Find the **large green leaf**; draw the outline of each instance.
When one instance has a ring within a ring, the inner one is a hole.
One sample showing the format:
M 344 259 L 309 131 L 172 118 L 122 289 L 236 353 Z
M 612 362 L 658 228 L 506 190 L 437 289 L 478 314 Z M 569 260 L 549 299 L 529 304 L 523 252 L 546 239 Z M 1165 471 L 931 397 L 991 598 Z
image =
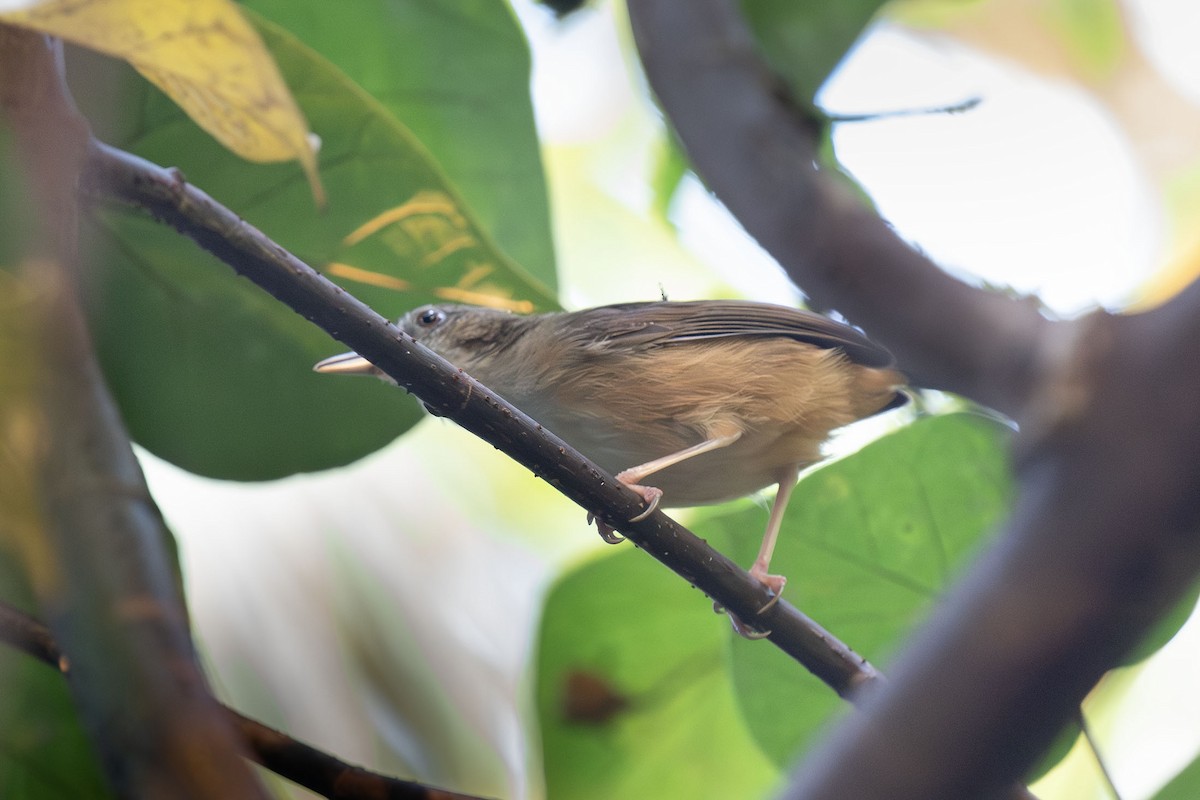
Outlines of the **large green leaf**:
M 592 561 L 565 576 L 550 592 L 541 628 L 537 656 L 537 707 L 543 747 L 547 797 L 565 800 L 666 797 L 764 797 L 779 775 L 753 743 L 740 718 L 728 676 L 726 624 L 716 617 L 705 598 L 644 554 L 627 548 L 611 556 Z
M 57 670 L 5 645 L 0 644 L 0 796 L 8 800 L 59 800 L 66 797 L 93 800 L 110 797 L 99 763 L 78 718 L 66 680 Z M 0 546 L 0 600 L 15 607 L 28 609 L 32 607 L 31 594 L 22 571 L 8 549 Z
M 99 214 L 103 247 L 96 247 L 88 300 L 103 367 L 135 440 L 157 454 L 197 473 L 236 479 L 263 479 L 344 464 L 381 447 L 420 418 L 417 405 L 382 383 L 315 375 L 310 369 L 313 362 L 340 349 L 335 342 L 181 237 L 132 212 L 110 210 Z M 300 170 L 292 164 L 252 165 L 224 151 L 157 91 L 120 66 L 83 57 L 76 73 L 102 138 L 158 162 L 180 166 L 188 178 L 313 265 L 341 264 L 330 272 L 371 277 L 379 286 L 350 280 L 349 289 L 389 317 L 430 299 L 466 299 L 478 294 L 524 301 L 533 309 L 555 306 L 549 290 L 496 248 L 423 146 L 381 105 L 321 56 L 269 22 L 260 28 L 314 131 L 322 138 L 321 173 L 330 199 L 327 210 L 316 210 Z M 105 124 L 105 99 L 119 114 Z M 120 102 L 111 101 L 113 85 L 120 89 Z M 439 89 L 435 82 L 426 89 L 435 98 Z
M 688 763 L 733 763 L 730 747 L 750 753 L 758 786 L 768 785 L 772 772 L 757 762 L 765 755 L 781 770 L 793 761 L 814 731 L 846 705 L 823 684 L 771 645 L 741 640 L 713 616 L 707 601 L 643 554 L 629 552 L 588 565 L 564 578 L 549 596 L 539 652 L 538 695 L 550 795 L 567 797 L 636 797 L 649 762 L 657 765 L 660 780 L 676 756 L 670 747 L 695 747 Z M 915 622 L 952 576 L 958 563 L 1006 508 L 1012 488 L 1004 455 L 1008 429 L 972 414 L 952 414 L 919 421 L 807 476 L 795 490 L 773 566 L 790 578 L 787 596 L 846 642 L 877 659 Z M 766 518 L 765 510 L 749 500 L 705 512 L 691 527 L 718 549 L 747 564 L 753 559 Z M 565 717 L 563 696 L 573 675 L 584 675 L 610 699 L 596 719 L 586 724 Z M 671 699 L 701 682 L 709 694 L 675 704 Z M 717 731 L 725 738 L 723 755 L 703 755 Z M 712 796 L 713 774 L 703 771 L 704 796 Z M 737 697 L 734 709 L 728 703 L 731 687 Z M 748 733 L 759 746 L 752 749 L 745 739 Z
M 747 787 L 766 787 L 777 773 L 760 764 L 765 754 L 780 769 L 790 764 L 813 731 L 846 705 L 824 685 L 772 646 L 733 637 L 728 625 L 715 619 L 705 599 L 643 554 L 628 552 L 587 565 L 564 578 L 548 598 L 539 652 L 538 697 L 550 797 L 630 797 L 651 794 L 650 774 L 662 781 L 702 781 L 690 787 L 698 796 L 755 795 Z M 952 414 L 919 421 L 809 475 L 798 486 L 788 513 L 774 566 L 789 577 L 788 597 L 857 649 L 876 659 L 908 629 L 952 576 L 958 563 L 1006 508 L 1012 490 L 1004 452 L 1008 430 L 988 419 L 970 414 Z M 766 518 L 766 510 L 748 500 L 706 512 L 691 527 L 718 549 L 747 564 L 753 559 Z M 590 687 L 594 719 L 572 719 L 563 693 Z M 696 771 L 696 764 L 719 764 L 723 770 L 745 758 L 754 769 L 737 782 L 717 787 L 719 769 Z M 680 778 L 663 765 L 686 761 Z M 728 703 L 732 687 L 737 704 Z M 745 741 L 748 732 L 759 747 Z
M 80 725 L 64 678 L 55 670 L 9 648 L 0 648 L 0 795 L 9 800 L 59 800 L 63 798 L 105 798 L 110 796 L 89 742 Z
M 327 0 L 243 0 L 244 4 L 277 23 L 330 60 L 414 133 L 434 156 L 480 224 L 508 254 L 550 288 L 557 284 L 547 196 L 529 89 L 530 58 L 526 42 L 508 4 L 500 0 L 362 0 L 339 4 L 333 14 Z

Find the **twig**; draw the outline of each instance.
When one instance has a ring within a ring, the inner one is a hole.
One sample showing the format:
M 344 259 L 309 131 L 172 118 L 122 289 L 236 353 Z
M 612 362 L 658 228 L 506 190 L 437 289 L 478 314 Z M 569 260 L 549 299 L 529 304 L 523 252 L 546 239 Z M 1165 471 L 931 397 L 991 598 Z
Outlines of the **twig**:
M 325 797 L 338 800 L 483 800 L 475 796 L 460 794 L 382 775 L 352 765 L 248 717 L 226 706 L 221 707 L 249 746 L 249 755 L 256 763 L 297 784 Z M 0 640 L 65 673 L 69 672 L 68 660 L 59 649 L 49 629 L 30 615 L 0 602 Z

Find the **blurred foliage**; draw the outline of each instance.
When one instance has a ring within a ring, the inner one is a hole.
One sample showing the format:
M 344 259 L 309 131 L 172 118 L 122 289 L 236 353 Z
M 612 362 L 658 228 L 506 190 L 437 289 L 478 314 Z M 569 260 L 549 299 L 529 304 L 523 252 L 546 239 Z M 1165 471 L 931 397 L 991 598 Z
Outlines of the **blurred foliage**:
M 43 593 L 55 585 L 57 573 L 46 547 L 42 507 L 37 481 L 50 424 L 36 402 L 41 366 L 29 353 L 38 351 L 33 337 L 42 329 L 35 318 L 46 287 L 36 279 L 35 269 L 23 270 L 0 269 L 0 402 L 0 602 L 30 614 L 36 609 L 32 584 L 40 586 Z M 0 797 L 22 800 L 56 800 L 60 798 L 103 798 L 109 796 L 97 761 L 77 716 L 67 681 L 58 670 L 0 642 Z M 11 191 L 13 183 L 0 180 L 0 205 Z M 0 136 L 0 159 L 5 154 L 7 142 Z
M 664 220 L 668 219 L 671 206 L 678 190 L 690 167 L 686 154 L 673 131 L 667 130 L 659 141 L 651 184 L 653 192 L 653 210 Z
M 702 595 L 641 552 L 627 547 L 592 561 L 564 576 L 550 591 L 541 625 L 536 664 L 536 699 L 545 768 L 546 796 L 564 800 L 652 797 L 762 797 L 780 775 L 757 746 L 743 722 L 728 671 L 728 624 L 713 614 L 712 605 Z
M 360 0 L 339 5 L 335 16 L 321 0 L 245 0 L 244 5 L 281 26 L 330 61 L 415 136 L 448 178 L 474 221 L 493 238 L 497 246 L 547 288 L 554 289 L 557 279 L 545 183 L 529 90 L 530 55 L 524 36 L 506 3 L 495 0 L 463 0 L 450 4 L 436 0 Z
M 66 681 L 56 670 L 10 648 L 4 647 L 0 649 L 0 714 L 0 796 L 14 800 L 62 800 L 66 798 L 97 799 L 110 797 L 96 757 L 78 719 Z M 0 554 L 1 581 L 11 576 L 4 554 Z M 11 602 L 7 594 L 0 599 Z
M 223 478 L 262 479 L 345 464 L 381 447 L 422 417 L 418 407 L 381 382 L 331 379 L 311 373 L 312 363 L 343 348 L 256 287 L 231 279 L 229 270 L 189 241 L 135 212 L 106 208 L 99 214 L 88 304 L 104 370 L 135 440 L 153 452 L 194 472 Z M 314 266 L 323 267 L 379 312 L 393 316 L 430 299 L 488 302 L 521 310 L 554 308 L 556 302 L 546 283 L 506 256 L 422 143 L 394 115 L 413 105 L 417 88 L 385 107 L 314 50 L 276 26 L 262 21 L 261 31 L 315 132 L 322 137 L 321 165 L 330 203 L 324 211 L 315 208 L 299 170 L 289 165 L 248 165 L 210 139 L 179 108 L 123 66 L 79 53 L 72 61 L 77 93 L 102 139 L 162 164 L 179 166 L 190 180 Z M 382 4 L 366 4 L 349 21 L 364 25 L 352 38 L 361 47 L 375 35 L 377 50 L 428 52 L 431 41 L 456 54 L 465 51 L 476 72 L 443 72 L 440 59 L 425 65 L 423 126 L 443 152 L 472 152 L 457 159 L 462 180 L 476 196 L 490 192 L 492 220 L 513 248 L 532 258 L 543 280 L 553 276 L 546 214 L 523 215 L 546 207 L 539 170 L 518 181 L 498 180 L 485 164 L 508 165 L 499 152 L 478 147 L 481 128 L 493 143 L 514 141 L 514 152 L 530 151 L 536 141 L 528 108 L 528 57 L 518 29 L 499 2 L 482 3 L 474 24 L 494 33 L 481 47 L 480 37 L 461 41 L 466 26 L 459 15 L 426 15 L 426 25 L 370 24 L 365 6 L 384 16 Z M 486 72 L 495 87 L 493 103 L 520 96 L 519 112 L 502 115 L 497 129 L 476 125 L 471 136 L 448 136 L 454 115 L 433 113 L 439 105 L 457 108 L 481 90 L 474 75 Z M 313 19 L 315 5 L 292 4 L 297 19 Z M 452 79 L 472 87 L 455 93 Z
M 98 761 L 80 723 L 66 679 L 54 668 L 8 646 L 0 646 L 0 796 L 12 800 L 62 800 L 68 798 L 99 800 L 110 796 Z M 34 607 L 21 562 L 7 537 L 0 534 L 0 602 L 28 611 Z M 0 518 L 0 529 L 12 520 Z
M 1154 796 L 1154 800 L 1194 800 L 1200 796 L 1200 758 L 1190 764 Z
M 855 0 L 837 3 L 812 3 L 787 0 L 741 0 L 742 8 L 763 52 L 773 67 L 786 81 L 797 99 L 811 106 L 818 90 L 857 40 L 880 7 L 884 4 L 883 0 Z

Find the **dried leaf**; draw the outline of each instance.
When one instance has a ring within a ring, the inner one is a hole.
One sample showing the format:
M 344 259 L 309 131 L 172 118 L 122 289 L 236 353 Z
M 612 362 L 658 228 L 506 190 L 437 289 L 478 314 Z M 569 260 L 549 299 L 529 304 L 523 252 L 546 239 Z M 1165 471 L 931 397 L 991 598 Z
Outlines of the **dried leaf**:
M 249 160 L 263 163 L 297 158 L 305 169 L 318 205 L 324 204 L 324 193 L 317 174 L 316 155 L 306 123 L 263 42 L 231 0 L 49 0 L 33 6 L 0 13 L 0 21 L 36 30 L 127 61 L 183 108 L 193 120 L 230 150 Z

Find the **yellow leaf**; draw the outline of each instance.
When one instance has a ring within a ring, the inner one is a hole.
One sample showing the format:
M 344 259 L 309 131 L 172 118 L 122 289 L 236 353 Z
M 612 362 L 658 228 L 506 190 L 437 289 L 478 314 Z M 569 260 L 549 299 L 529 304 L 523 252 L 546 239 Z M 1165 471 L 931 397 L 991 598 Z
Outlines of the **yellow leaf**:
M 266 162 L 297 158 L 305 169 L 318 205 L 325 201 L 317 173 L 315 152 L 304 120 L 265 45 L 232 0 L 46 0 L 33 6 L 0 13 L 0 21 L 37 30 L 125 60 L 179 104 L 193 120 L 229 149 L 248 160 Z

